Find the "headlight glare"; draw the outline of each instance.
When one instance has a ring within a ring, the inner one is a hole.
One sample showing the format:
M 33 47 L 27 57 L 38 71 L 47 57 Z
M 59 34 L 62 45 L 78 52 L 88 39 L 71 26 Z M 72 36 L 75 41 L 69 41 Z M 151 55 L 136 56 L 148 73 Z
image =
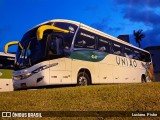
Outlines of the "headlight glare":
M 29 73 L 26 73 L 26 74 L 15 76 L 13 76 L 13 79 L 16 80 L 20 80 L 25 79 L 31 76 L 33 74 Z

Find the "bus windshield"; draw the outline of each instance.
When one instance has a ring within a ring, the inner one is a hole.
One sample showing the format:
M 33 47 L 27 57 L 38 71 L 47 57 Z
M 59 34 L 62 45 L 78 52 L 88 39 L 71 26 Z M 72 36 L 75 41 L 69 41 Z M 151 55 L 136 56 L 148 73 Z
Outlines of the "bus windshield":
M 43 61 L 48 59 L 51 56 L 52 56 L 52 59 L 57 58 L 57 55 L 62 54 L 60 55 L 64 54 L 65 51 L 69 51 L 71 47 L 72 42 L 74 35 L 75 32 L 64 33 L 58 32 L 54 32 L 50 30 L 46 30 L 44 33 L 43 38 L 42 40 L 37 40 L 36 34 L 38 27 L 29 31 L 25 34 L 24 35 L 22 39 L 19 43 L 19 45 L 16 53 L 15 70 L 19 70 L 27 68 L 35 64 Z M 66 28 L 70 29 L 71 27 L 71 25 L 70 24 L 58 23 L 54 23 L 55 26 L 62 28 Z M 58 44 L 62 44 L 60 45 L 58 47 Z M 49 54 L 52 52 L 52 55 Z M 74 27 L 73 29 L 75 30 Z M 51 39 L 53 40 L 50 40 Z M 58 49 L 60 50 L 57 50 Z
M 16 53 L 16 57 L 15 68 L 16 70 L 25 68 L 29 67 L 33 64 L 38 60 L 42 59 L 43 58 L 45 54 L 44 55 L 45 49 L 45 42 L 47 41 L 38 41 L 36 37 L 36 32 L 37 28 L 34 29 L 30 31 L 25 34 L 20 42 Z

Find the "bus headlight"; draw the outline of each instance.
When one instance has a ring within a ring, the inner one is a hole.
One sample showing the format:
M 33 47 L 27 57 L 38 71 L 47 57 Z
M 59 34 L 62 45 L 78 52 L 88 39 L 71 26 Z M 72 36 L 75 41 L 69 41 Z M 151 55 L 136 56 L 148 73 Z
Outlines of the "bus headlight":
M 31 76 L 33 74 L 29 73 L 26 73 L 26 74 L 15 76 L 13 76 L 13 79 L 16 80 L 20 80 L 25 79 Z

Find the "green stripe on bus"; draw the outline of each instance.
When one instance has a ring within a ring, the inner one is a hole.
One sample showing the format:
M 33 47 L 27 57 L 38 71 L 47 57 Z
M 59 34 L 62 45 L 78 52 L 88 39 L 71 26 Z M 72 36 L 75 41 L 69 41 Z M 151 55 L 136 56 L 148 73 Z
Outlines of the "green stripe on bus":
M 0 80 L 1 78 L 6 79 L 11 79 L 12 77 L 12 70 L 4 69 L 0 69 Z
M 75 59 L 89 61 L 94 62 L 98 62 L 104 59 L 108 54 L 109 53 L 98 51 L 75 51 L 71 53 L 70 58 Z

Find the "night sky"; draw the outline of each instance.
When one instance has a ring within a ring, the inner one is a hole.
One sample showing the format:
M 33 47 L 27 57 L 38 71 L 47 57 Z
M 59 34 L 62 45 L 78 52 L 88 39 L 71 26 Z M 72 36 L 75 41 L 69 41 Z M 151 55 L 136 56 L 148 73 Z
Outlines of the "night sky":
M 121 34 L 130 34 L 130 40 L 131 44 L 138 46 L 135 42 L 133 35 L 133 30 L 137 30 L 142 29 L 145 36 L 141 43 L 143 48 L 150 46 L 160 46 L 160 0 L 0 0 L 0 51 L 2 51 L 5 44 L 10 41 L 16 40 L 20 40 L 25 32 L 36 25 L 43 22 L 53 19 L 66 19 L 81 22 L 87 25 L 102 31 L 115 37 Z M 10 51 L 16 50 L 16 47 L 10 47 Z

